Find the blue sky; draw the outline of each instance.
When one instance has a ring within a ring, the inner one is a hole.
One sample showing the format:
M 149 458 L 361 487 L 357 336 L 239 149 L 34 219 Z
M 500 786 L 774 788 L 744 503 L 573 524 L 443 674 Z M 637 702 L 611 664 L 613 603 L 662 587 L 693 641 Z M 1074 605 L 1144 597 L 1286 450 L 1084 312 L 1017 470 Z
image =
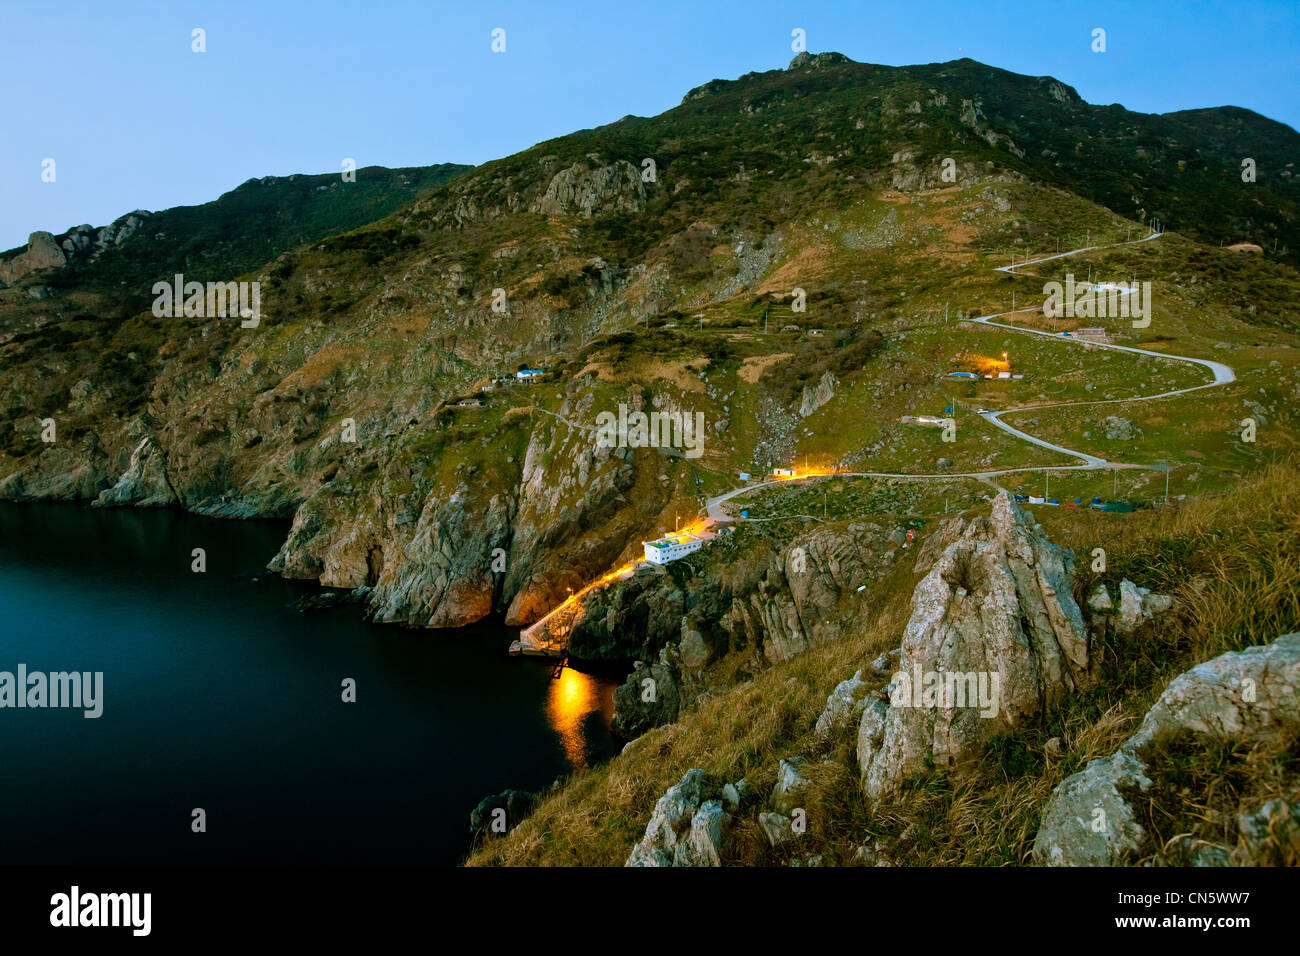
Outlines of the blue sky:
M 553 0 L 514 3 L 414 2 L 118 0 L 4 0 L 0 12 L 0 79 L 6 102 L 0 146 L 0 250 L 22 244 L 33 229 L 59 232 L 83 222 L 102 226 L 127 211 L 205 202 L 255 176 L 338 171 L 343 158 L 384 166 L 487 162 L 557 135 L 610 122 L 626 114 L 653 115 L 678 104 L 686 90 L 712 79 L 785 66 L 792 57 L 791 30 L 801 27 L 813 52 L 836 50 L 860 61 L 899 65 L 968 57 L 1019 73 L 1057 76 L 1091 102 L 1155 113 L 1202 106 L 1238 105 L 1300 128 L 1300 2 L 950 2 L 731 2 L 656 0 L 645 3 L 575 3 Z M 206 30 L 207 53 L 191 52 L 191 30 Z M 1106 29 L 1107 53 L 1091 52 L 1092 30 Z M 506 52 L 491 52 L 491 30 L 506 29 Z M 56 182 L 41 182 L 42 160 L 56 160 Z

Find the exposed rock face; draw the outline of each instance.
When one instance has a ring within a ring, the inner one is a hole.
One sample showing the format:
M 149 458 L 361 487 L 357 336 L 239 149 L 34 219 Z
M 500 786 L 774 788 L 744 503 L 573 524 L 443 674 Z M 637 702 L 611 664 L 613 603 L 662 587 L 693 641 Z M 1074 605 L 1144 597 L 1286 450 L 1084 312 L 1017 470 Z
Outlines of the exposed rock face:
M 554 428 L 536 428 L 531 434 L 520 477 L 504 591 L 511 596 L 506 615 L 507 625 L 526 624 L 537 620 L 559 604 L 569 587 L 575 590 L 616 563 L 625 542 L 637 540 L 669 499 L 664 487 L 650 478 L 658 472 L 658 459 L 642 449 L 640 458 L 630 449 L 594 448 L 592 435 L 560 425 Z M 566 404 L 560 414 L 573 414 Z
M 63 500 L 94 499 L 113 482 L 107 471 L 109 463 L 93 432 L 71 444 L 54 444 L 45 449 L 28 469 L 13 472 L 0 481 L 0 498 L 10 500 Z
M 720 866 L 720 852 L 725 843 L 731 820 L 720 799 L 708 799 L 710 787 L 702 770 L 691 769 L 657 801 L 642 840 L 634 847 L 625 865 L 629 867 Z
M 67 258 L 51 233 L 40 231 L 31 233 L 25 251 L 10 260 L 0 263 L 0 281 L 11 283 L 33 271 L 47 268 L 60 267 L 66 264 Z
M 722 626 L 732 637 L 733 646 L 748 642 L 762 648 L 765 657 L 772 662 L 787 660 L 816 645 L 835 641 L 860 628 L 870 614 L 858 595 L 858 587 L 886 575 L 900 551 L 877 524 L 855 522 L 846 529 L 824 529 L 798 536 L 748 594 L 734 596 L 729 610 L 722 620 Z
M 1146 764 L 1141 750 L 1157 738 L 1185 731 L 1208 740 L 1228 737 L 1249 741 L 1276 741 L 1282 734 L 1300 731 L 1300 632 L 1281 636 L 1271 644 L 1223 654 L 1176 677 L 1146 715 L 1137 732 L 1110 757 L 1097 759 L 1059 784 L 1045 808 L 1032 856 L 1039 865 L 1117 865 L 1125 853 L 1145 849 L 1149 837 L 1137 823 L 1123 790 L 1147 789 L 1157 769 Z M 1252 822 L 1238 825 L 1247 843 Z
M 640 210 L 645 202 L 645 189 L 638 169 L 628 160 L 620 160 L 612 164 L 595 167 L 579 162 L 554 174 L 544 193 L 532 204 L 532 211 L 550 215 L 580 215 L 586 218 L 605 213 Z
M 802 400 L 799 412 L 800 416 L 806 418 L 830 401 L 833 397 L 837 380 L 831 372 L 826 371 L 815 388 L 811 386 L 805 386 L 803 391 Z
M 487 616 L 492 610 L 498 586 L 492 568 L 492 555 L 498 548 L 504 554 L 509 546 L 512 502 L 503 495 L 494 495 L 479 514 L 468 514 L 463 504 L 468 490 L 460 487 L 444 500 L 434 496 L 427 501 L 411 537 L 385 553 L 371 606 L 373 619 L 382 622 L 410 622 L 432 627 L 448 627 Z M 476 539 L 481 542 L 480 549 L 466 547 L 467 543 Z
M 168 480 L 165 459 L 150 436 L 146 435 L 132 452 L 129 464 L 114 486 L 102 492 L 93 503 L 97 506 L 118 505 L 134 505 L 140 507 L 165 507 L 178 503 L 178 499 Z
M 456 474 L 433 484 L 400 460 L 383 464 L 382 480 L 367 485 L 365 494 L 347 494 L 347 472 L 308 497 L 297 509 L 289 536 L 270 566 L 289 577 L 318 579 L 322 585 L 347 588 L 373 585 L 367 612 L 376 621 L 424 627 L 459 627 L 504 609 L 508 625 L 528 624 L 555 608 L 566 596 L 617 563 L 624 542 L 642 537 L 669 495 L 657 478 L 656 461 L 592 447 L 589 434 L 541 416 L 530 421 L 524 460 L 466 460 Z M 365 469 L 365 448 L 357 452 L 335 451 L 352 473 Z M 655 658 L 658 646 L 642 652 L 610 648 L 611 656 Z M 601 652 L 583 645 L 580 638 L 574 644 L 574 657 L 600 658 Z M 673 633 L 680 629 L 680 610 L 666 619 Z M 404 495 L 386 490 L 396 483 L 411 489 Z
M 859 728 L 858 757 L 864 791 L 871 800 L 893 789 L 904 777 L 924 769 L 929 758 L 941 767 L 955 764 L 998 732 L 1017 729 L 1022 720 L 1050 708 L 1084 684 L 1088 669 L 1088 639 L 1079 609 L 1069 591 L 1074 556 L 1050 543 L 1030 517 L 1004 493 L 994 498 L 991 517 L 954 522 L 948 532 L 950 541 L 913 594 L 913 612 L 905 630 L 899 670 L 891 687 L 891 704 L 873 699 L 864 710 Z M 947 693 L 933 693 L 937 685 Z
M 815 726 L 815 738 L 819 746 L 825 746 L 837 739 L 849 728 L 860 721 L 860 716 L 866 705 L 866 694 L 869 686 L 862 678 L 864 673 L 860 669 L 849 679 L 840 683 L 828 697 L 825 709 L 818 719 Z
M 634 738 L 657 726 L 673 722 L 677 719 L 681 705 L 681 697 L 677 682 L 679 672 L 675 666 L 671 647 L 663 647 L 658 663 L 649 666 L 638 660 L 625 683 L 614 691 L 615 714 L 612 723 L 614 733 L 626 738 Z
M 807 69 L 819 69 L 852 62 L 848 57 L 836 52 L 829 52 L 813 54 L 805 50 L 799 53 L 791 60 L 786 69 L 790 70 Z

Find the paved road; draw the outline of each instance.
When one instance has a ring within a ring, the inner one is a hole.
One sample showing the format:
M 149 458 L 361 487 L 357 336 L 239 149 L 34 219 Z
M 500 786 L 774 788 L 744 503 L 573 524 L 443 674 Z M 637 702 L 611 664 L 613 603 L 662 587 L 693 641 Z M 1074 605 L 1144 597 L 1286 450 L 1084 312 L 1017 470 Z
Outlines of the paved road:
M 1214 373 L 1214 380 L 1210 383 L 1140 397 L 1031 405 L 994 412 L 988 411 L 980 413 L 985 420 L 1019 439 L 1080 460 L 1082 464 L 1067 466 L 1036 466 L 968 473 L 917 474 L 840 472 L 839 476 L 930 480 L 968 477 L 988 481 L 1002 475 L 1043 470 L 1058 471 L 1109 469 L 1151 469 L 1157 466 L 1135 463 L 1112 462 L 1079 450 L 1051 443 L 1020 430 L 1003 421 L 1001 416 L 1032 410 L 1154 400 L 1227 384 L 1237 380 L 1234 371 L 1228 366 L 1218 362 L 1128 346 L 1088 342 L 1091 347 L 1110 349 L 1199 365 Z M 803 481 L 808 479 L 775 479 L 735 489 L 705 502 L 709 521 L 729 520 L 729 516 L 722 506 L 734 497 L 756 489 L 788 481 Z M 1100 246 L 1089 246 L 1001 267 L 997 271 L 1012 273 L 1017 269 L 1090 251 L 1147 242 L 1160 237 L 1163 233 L 1154 233 L 1139 240 Z M 973 318 L 969 320 L 1019 333 L 1045 336 L 1059 341 L 1083 345 L 1083 340 L 1050 332 L 992 321 L 1016 313 L 1004 312 Z
M 1202 366 L 1213 373 L 1215 379 L 1209 383 L 1147 396 L 1077 402 L 1048 403 L 980 413 L 985 420 L 1016 437 L 1039 446 L 1078 458 L 1091 467 L 1105 467 L 1109 464 L 1106 460 L 1081 451 L 1053 444 L 1033 436 L 1002 421 L 1002 416 L 1032 409 L 1071 407 L 1153 400 L 1187 393 L 1234 382 L 1237 377 L 1230 367 L 1218 362 L 1128 346 L 1089 342 L 1043 330 L 1029 329 L 992 320 L 1016 313 L 1004 312 L 974 318 L 969 321 L 1026 334 L 1045 336 L 1059 341 L 1144 355 Z M 998 271 L 1010 273 L 1023 267 L 1097 249 L 1113 248 L 1114 246 L 1091 246 L 998 268 Z M 1155 233 L 1131 243 L 1120 243 L 1115 246 L 1143 243 L 1160 237 L 1161 233 Z M 1125 289 L 1121 294 L 1133 294 Z

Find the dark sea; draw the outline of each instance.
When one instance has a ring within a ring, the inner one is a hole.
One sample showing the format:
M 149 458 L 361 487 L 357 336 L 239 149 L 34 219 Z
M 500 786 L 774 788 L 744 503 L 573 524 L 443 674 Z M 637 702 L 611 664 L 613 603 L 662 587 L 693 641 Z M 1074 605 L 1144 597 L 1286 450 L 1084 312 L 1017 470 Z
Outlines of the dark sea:
M 263 569 L 287 533 L 287 523 L 214 520 L 175 511 L 96 510 L 77 504 L 0 504 L 0 672 L 103 672 L 102 716 L 88 720 L 79 709 L 0 708 L 0 865 L 267 864 L 457 864 L 469 848 L 468 814 L 483 796 L 509 788 L 536 790 L 615 753 L 609 726 L 614 682 L 566 668 L 557 681 L 549 661 L 509 658 L 505 652 L 516 631 L 492 622 L 454 630 L 407 629 L 366 623 L 358 606 L 299 612 L 296 601 L 319 590 L 310 583 L 283 580 Z M 194 548 L 206 550 L 206 573 L 191 571 Z M 342 702 L 343 680 L 356 681 L 356 703 Z M 191 831 L 196 807 L 206 811 L 206 833 Z

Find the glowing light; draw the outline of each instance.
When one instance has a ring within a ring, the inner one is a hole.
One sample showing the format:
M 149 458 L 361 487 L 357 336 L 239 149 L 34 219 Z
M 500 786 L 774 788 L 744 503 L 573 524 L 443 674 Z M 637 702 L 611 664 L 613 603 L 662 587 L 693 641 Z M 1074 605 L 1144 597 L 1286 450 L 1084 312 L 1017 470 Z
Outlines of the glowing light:
M 584 726 L 588 719 L 604 710 L 605 703 L 596 679 L 566 666 L 559 678 L 551 681 L 546 710 L 548 723 L 559 738 L 569 762 L 575 770 L 587 767 Z

